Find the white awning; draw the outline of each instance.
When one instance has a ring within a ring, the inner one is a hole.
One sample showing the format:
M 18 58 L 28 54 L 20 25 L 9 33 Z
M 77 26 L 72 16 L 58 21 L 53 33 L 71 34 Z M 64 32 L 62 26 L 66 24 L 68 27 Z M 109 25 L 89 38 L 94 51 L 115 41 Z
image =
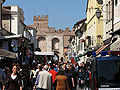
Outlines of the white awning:
M 120 51 L 120 38 L 118 38 L 115 42 L 111 44 L 110 49 L 112 51 Z
M 37 51 L 33 53 L 36 55 L 54 55 L 54 52 L 39 52 Z
M 12 58 L 16 58 L 16 53 L 11 52 L 3 49 L 0 49 L 0 57 L 5 57 Z
M 16 35 L 4 36 L 0 36 L 0 39 L 5 39 L 16 38 L 23 37 L 23 35 L 21 33 L 20 35 Z

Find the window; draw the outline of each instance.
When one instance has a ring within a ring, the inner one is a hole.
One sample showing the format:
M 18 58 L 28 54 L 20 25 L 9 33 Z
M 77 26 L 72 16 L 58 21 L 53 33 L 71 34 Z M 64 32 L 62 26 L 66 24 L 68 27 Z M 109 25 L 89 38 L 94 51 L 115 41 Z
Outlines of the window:
M 108 12 L 108 8 L 108 4 L 106 4 L 106 11 Z M 108 22 L 108 13 L 107 13 L 106 12 L 106 18 Z
M 108 13 L 109 11 L 108 17 L 108 21 L 110 18 L 110 0 L 108 3 Z
M 106 15 L 107 21 L 111 20 L 112 18 L 112 1 L 109 1 L 107 5 L 106 3 L 106 8 L 107 14 Z
M 58 50 L 59 48 L 59 39 L 55 38 L 52 40 L 52 50 L 55 50 L 53 49 Z

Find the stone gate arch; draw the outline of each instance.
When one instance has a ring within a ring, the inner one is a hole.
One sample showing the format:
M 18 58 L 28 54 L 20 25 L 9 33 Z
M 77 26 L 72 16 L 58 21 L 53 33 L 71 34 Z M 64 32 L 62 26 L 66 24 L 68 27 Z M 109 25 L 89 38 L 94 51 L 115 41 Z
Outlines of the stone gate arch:
M 53 38 L 52 41 L 52 50 L 59 50 L 60 49 L 59 46 L 59 39 L 57 38 Z
M 47 45 L 46 42 L 46 38 L 44 37 L 39 37 L 37 40 L 37 44 L 38 46 L 41 50 L 41 52 L 46 52 L 47 51 L 46 46 Z

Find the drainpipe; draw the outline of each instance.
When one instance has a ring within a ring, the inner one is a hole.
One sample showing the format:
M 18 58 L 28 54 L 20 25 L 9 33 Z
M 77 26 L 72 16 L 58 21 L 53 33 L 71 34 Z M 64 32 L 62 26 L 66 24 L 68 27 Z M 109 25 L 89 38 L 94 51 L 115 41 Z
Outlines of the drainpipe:
M 114 0 L 112 0 L 112 33 L 114 30 Z

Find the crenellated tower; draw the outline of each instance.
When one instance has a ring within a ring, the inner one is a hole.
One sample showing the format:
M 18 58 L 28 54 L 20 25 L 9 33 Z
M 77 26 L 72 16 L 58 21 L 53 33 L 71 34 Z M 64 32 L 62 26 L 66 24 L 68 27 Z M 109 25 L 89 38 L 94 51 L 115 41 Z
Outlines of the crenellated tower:
M 33 17 L 34 23 L 34 27 L 35 25 L 36 29 L 44 28 L 48 28 L 48 15 L 44 16 L 43 14 L 41 18 L 40 14 L 38 17 L 36 16 Z

